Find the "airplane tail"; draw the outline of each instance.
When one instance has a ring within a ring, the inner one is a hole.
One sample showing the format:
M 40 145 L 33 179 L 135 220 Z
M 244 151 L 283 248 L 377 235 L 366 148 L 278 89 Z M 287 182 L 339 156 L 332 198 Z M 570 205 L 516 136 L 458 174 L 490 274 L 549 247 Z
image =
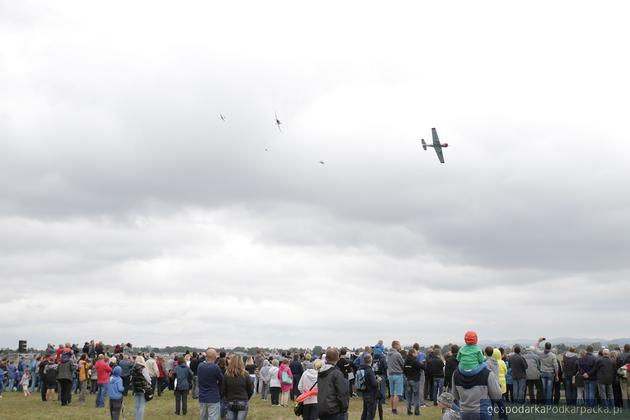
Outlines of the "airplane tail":
M 426 151 L 427 149 L 427 145 L 424 139 L 421 139 L 423 149 Z

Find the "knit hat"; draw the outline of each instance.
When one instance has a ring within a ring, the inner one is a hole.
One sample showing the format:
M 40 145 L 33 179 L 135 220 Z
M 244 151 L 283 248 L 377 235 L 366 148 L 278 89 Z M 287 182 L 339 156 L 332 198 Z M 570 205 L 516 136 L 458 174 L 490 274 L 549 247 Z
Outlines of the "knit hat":
M 477 334 L 476 332 L 472 331 L 467 331 L 465 334 L 464 339 L 466 344 L 470 345 L 477 344 L 478 339 Z
M 450 408 L 453 404 L 454 402 L 454 398 L 452 394 L 447 392 L 443 392 L 445 393 L 440 394 L 437 400 L 437 402 L 442 404 Z

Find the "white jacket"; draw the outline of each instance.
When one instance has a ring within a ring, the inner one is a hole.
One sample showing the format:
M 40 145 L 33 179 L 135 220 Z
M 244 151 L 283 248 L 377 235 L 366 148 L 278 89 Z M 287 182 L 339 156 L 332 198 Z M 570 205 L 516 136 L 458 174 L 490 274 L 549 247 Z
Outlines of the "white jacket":
M 271 366 L 269 370 L 270 378 L 271 376 L 270 383 L 270 387 L 281 387 L 281 382 L 279 378 L 278 377 L 279 368 L 275 366 Z
M 313 385 L 317 382 L 318 375 L 318 371 L 314 369 L 307 369 L 301 377 L 298 386 L 298 390 L 302 393 L 310 390 Z M 317 396 L 314 396 L 307 399 L 303 402 L 304 405 L 311 404 L 317 404 Z

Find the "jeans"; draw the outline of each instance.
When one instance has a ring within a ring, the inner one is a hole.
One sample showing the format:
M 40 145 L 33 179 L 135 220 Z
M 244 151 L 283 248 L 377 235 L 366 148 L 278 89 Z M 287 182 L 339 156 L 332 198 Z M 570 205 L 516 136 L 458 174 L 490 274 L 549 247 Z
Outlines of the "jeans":
M 111 419 L 114 420 L 119 420 L 123 405 L 123 401 L 122 399 L 118 400 L 114 400 L 110 399 L 109 402 L 110 411 Z
M 569 405 L 576 405 L 577 401 L 576 389 L 575 385 L 573 381 L 573 377 L 564 378 L 566 404 Z
M 227 414 L 227 420 L 245 420 L 247 416 L 248 412 L 248 404 L 247 401 L 234 401 L 242 404 L 244 403 L 247 407 L 245 410 L 241 410 L 237 411 L 228 409 Z
M 98 387 L 96 399 L 96 407 L 104 408 L 105 397 L 107 396 L 107 384 L 98 384 Z
M 419 389 L 420 382 L 412 380 L 407 380 L 406 388 L 407 404 L 408 410 L 411 410 L 413 404 L 416 410 L 419 410 L 420 404 L 420 387 Z
M 553 384 L 555 376 L 555 372 L 542 372 L 541 375 L 542 384 L 544 399 L 544 404 L 552 404 L 552 396 Z
M 424 397 L 425 379 L 425 375 L 424 371 L 421 371 L 420 379 L 419 384 L 419 397 L 421 405 L 424 404 Z
M 433 378 L 432 399 L 435 405 L 437 402 L 437 397 L 441 394 L 444 382 L 444 378 L 442 377 L 436 377 L 438 378 Z
M 14 383 L 14 379 L 13 377 L 9 377 L 8 379 L 8 383 L 7 388 L 9 392 L 13 392 Z M 9 372 L 9 375 L 11 375 L 11 372 Z
M 39 384 L 40 380 L 39 375 L 33 375 L 31 384 L 30 389 L 30 390 L 32 394 L 35 390 L 35 389 Z
M 178 416 L 180 413 L 180 405 L 181 407 L 181 413 L 184 415 L 188 414 L 187 413 L 187 402 L 188 390 L 175 390 L 174 395 L 175 393 L 175 412 Z
M 613 386 L 611 385 L 597 384 L 598 391 L 601 401 L 602 406 L 608 408 L 612 409 L 614 405 Z
M 200 403 L 200 420 L 220 420 L 220 402 L 214 403 Z
M 143 420 L 144 418 L 144 414 L 146 403 L 146 401 L 143 393 L 139 394 L 134 394 L 135 417 L 135 420 Z
M 193 377 L 192 384 L 192 398 L 194 399 L 198 399 L 199 395 L 198 382 L 198 378 L 195 374 Z
M 594 407 L 596 403 L 595 395 L 596 383 L 595 381 L 588 380 L 584 380 L 584 391 L 585 405 L 588 407 Z
M 513 398 L 515 403 L 521 404 L 525 402 L 525 400 L 526 378 L 520 379 L 513 379 Z
M 269 392 L 269 384 L 268 382 L 260 381 L 260 390 L 261 398 L 264 400 L 266 400 L 268 396 Z

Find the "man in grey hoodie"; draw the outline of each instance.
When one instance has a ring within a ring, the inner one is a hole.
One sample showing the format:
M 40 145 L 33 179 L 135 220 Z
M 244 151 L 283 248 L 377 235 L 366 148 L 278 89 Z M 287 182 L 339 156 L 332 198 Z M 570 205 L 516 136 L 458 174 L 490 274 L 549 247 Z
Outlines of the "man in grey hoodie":
M 527 377 L 526 385 L 528 390 L 529 400 L 530 404 L 542 403 L 542 383 L 540 377 L 540 361 L 538 355 L 536 354 L 534 346 L 530 346 L 527 352 L 524 356 L 524 358 L 527 362 L 526 379 Z
M 388 353 L 387 356 L 388 376 L 390 387 L 391 402 L 392 414 L 396 415 L 398 414 L 397 409 L 399 404 L 400 398 L 403 394 L 403 385 L 404 381 L 403 376 L 404 367 L 405 363 L 403 358 L 400 353 L 401 346 L 399 341 L 396 340 L 392 342 L 392 347 Z
M 536 352 L 539 357 L 543 392 L 545 400 L 545 404 L 552 404 L 552 397 L 553 383 L 559 381 L 558 372 L 557 356 L 551 351 L 551 343 L 547 341 L 544 346 L 544 350 L 541 350 L 539 347 L 542 342 L 545 341 L 545 337 L 540 337 L 536 344 Z

